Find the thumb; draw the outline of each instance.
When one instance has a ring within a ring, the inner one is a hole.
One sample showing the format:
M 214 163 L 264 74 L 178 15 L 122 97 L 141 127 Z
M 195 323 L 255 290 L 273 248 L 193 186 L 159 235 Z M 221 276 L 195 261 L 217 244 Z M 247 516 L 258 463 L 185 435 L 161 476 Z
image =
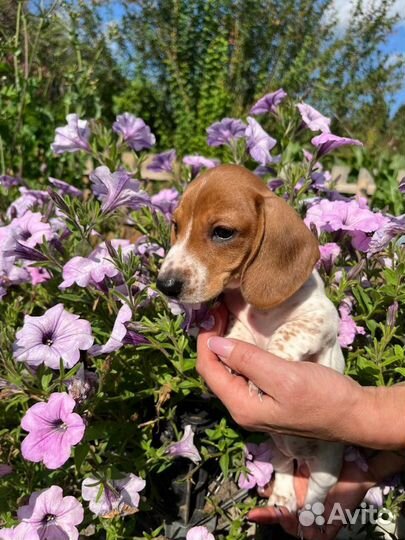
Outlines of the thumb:
M 209 349 L 215 354 L 219 356 L 223 363 L 252 382 L 261 390 L 265 393 L 271 396 L 273 394 L 273 390 L 285 380 L 286 372 L 294 368 L 295 363 L 286 361 L 253 345 L 241 341 L 215 336 L 209 338 L 207 344 Z

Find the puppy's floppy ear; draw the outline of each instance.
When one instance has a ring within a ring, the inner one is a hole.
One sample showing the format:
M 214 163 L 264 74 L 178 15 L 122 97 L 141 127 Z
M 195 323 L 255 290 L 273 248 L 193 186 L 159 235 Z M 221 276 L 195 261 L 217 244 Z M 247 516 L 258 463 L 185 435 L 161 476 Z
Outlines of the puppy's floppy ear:
M 309 278 L 316 263 L 320 256 L 318 242 L 295 211 L 282 199 L 273 194 L 264 196 L 260 195 L 257 201 L 258 211 L 258 227 L 256 236 L 251 252 L 243 269 L 241 279 L 241 290 L 246 302 L 260 309 L 268 309 L 276 306 L 294 294 Z

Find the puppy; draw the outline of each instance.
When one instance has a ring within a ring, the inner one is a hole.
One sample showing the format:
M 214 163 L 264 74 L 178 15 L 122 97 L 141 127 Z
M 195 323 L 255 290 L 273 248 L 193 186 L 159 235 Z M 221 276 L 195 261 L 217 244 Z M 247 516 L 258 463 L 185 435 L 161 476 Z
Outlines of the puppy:
M 172 230 L 172 245 L 160 269 L 157 286 L 163 293 L 184 303 L 196 303 L 208 301 L 223 293 L 225 301 L 231 315 L 227 336 L 251 343 L 284 359 L 294 361 L 314 361 L 341 372 L 344 370 L 344 359 L 337 340 L 339 319 L 336 309 L 326 296 L 323 283 L 314 267 L 320 255 L 317 241 L 294 210 L 283 200 L 270 191 L 259 178 L 245 168 L 235 165 L 222 165 L 205 172 L 190 184 L 174 214 Z M 307 463 L 310 471 L 309 484 L 305 504 L 323 502 L 339 476 L 343 454 L 343 445 L 292 436 L 272 435 L 275 449 L 272 461 L 276 473 L 273 491 L 268 504 L 287 507 L 291 511 L 298 510 L 293 484 L 294 460 Z

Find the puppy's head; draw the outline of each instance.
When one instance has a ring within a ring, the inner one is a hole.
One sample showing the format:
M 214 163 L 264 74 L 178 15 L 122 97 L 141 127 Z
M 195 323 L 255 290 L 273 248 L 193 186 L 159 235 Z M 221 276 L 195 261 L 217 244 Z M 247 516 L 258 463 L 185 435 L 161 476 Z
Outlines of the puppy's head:
M 246 302 L 260 309 L 267 309 L 280 304 L 300 288 L 309 277 L 319 256 L 318 242 L 293 209 L 282 199 L 273 194 L 258 177 L 243 167 L 235 165 L 221 165 L 204 173 L 191 183 L 185 192 L 173 218 L 172 231 L 172 245 L 162 265 L 157 282 L 158 288 L 164 293 L 184 303 L 197 303 L 213 299 L 227 287 L 239 286 Z

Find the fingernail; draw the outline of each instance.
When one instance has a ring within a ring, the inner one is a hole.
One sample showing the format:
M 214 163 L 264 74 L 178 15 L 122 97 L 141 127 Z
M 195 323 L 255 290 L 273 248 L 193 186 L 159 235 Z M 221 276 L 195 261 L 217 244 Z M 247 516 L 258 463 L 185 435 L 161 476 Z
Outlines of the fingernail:
M 235 344 L 231 340 L 221 337 L 210 337 L 207 343 L 209 349 L 216 354 L 224 358 L 228 358 L 231 354 L 234 348 Z

